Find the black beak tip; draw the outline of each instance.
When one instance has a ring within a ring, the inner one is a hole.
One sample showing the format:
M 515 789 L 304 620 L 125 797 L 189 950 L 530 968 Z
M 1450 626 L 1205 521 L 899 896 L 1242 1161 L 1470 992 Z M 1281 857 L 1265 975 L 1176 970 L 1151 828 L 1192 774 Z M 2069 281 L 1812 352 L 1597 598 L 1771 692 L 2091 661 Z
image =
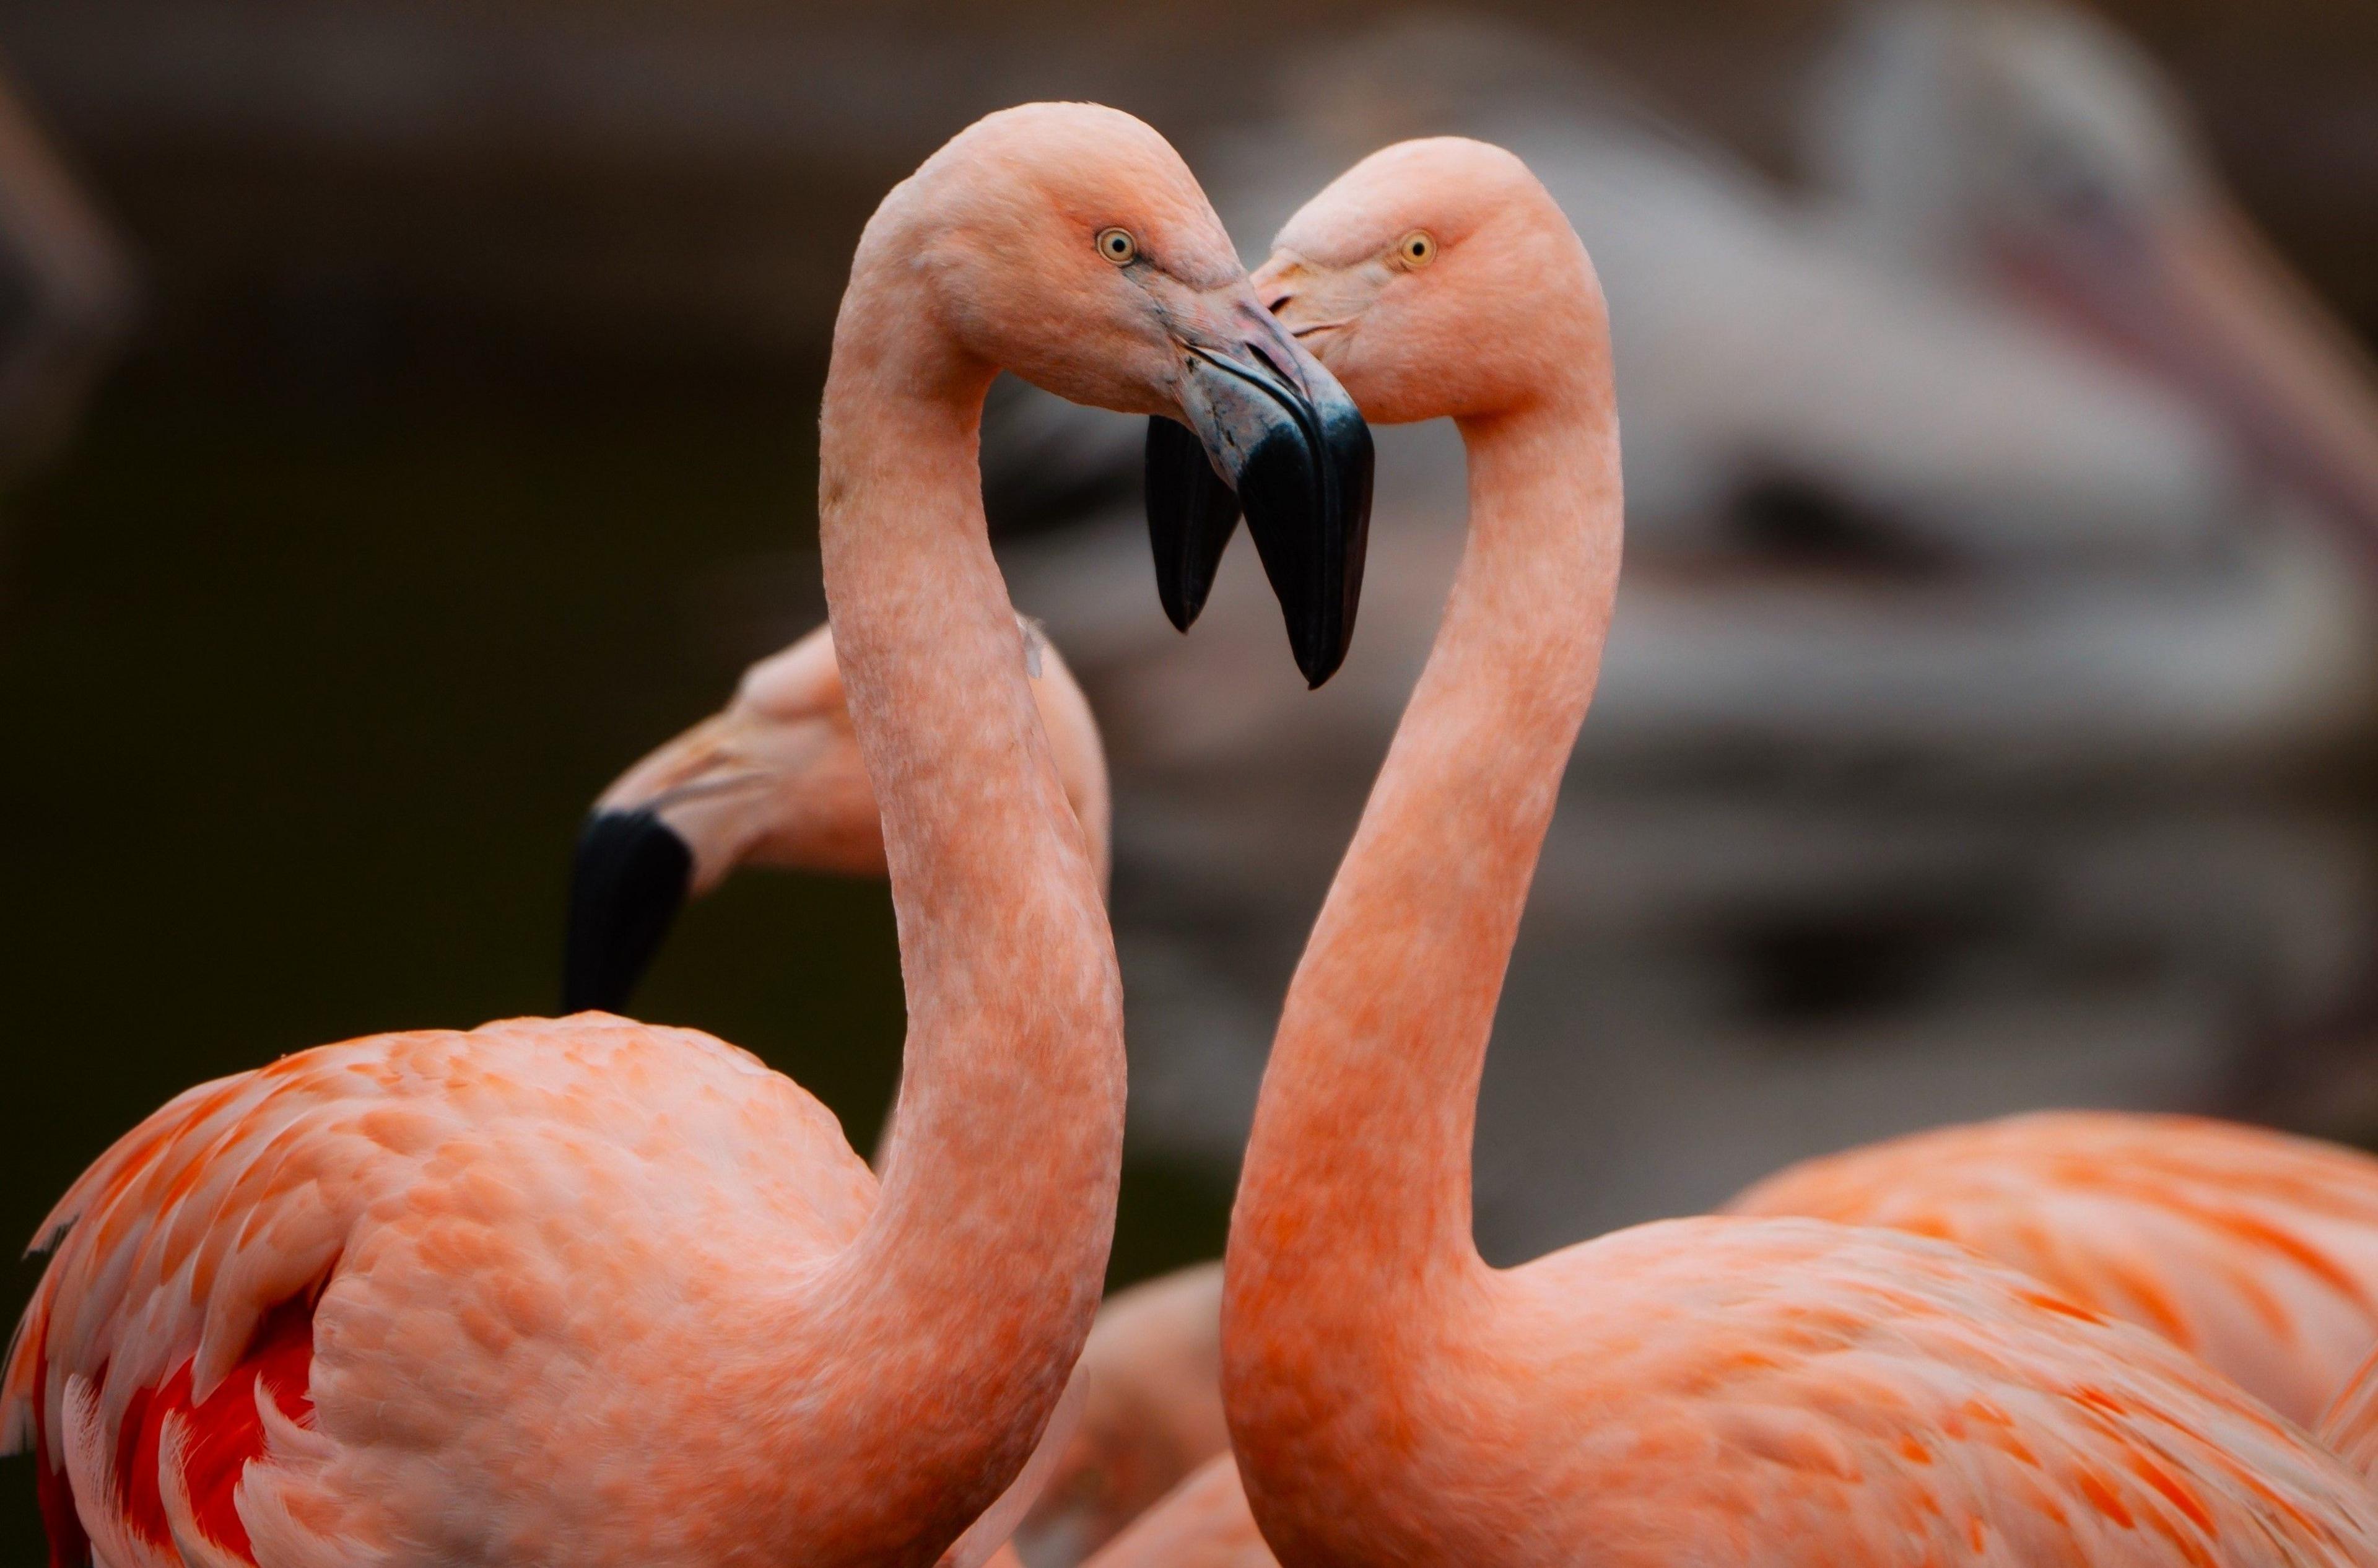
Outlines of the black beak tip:
M 693 856 L 686 843 L 651 810 L 592 812 L 582 829 L 573 856 L 565 946 L 562 1010 L 565 1014 L 588 1010 L 623 1011 L 667 934 L 691 886 Z
M 1286 619 L 1292 654 L 1310 689 L 1325 684 L 1341 665 L 1351 647 L 1366 556 L 1374 456 L 1368 428 L 1349 405 L 1339 417 L 1327 419 L 1317 443 L 1281 433 L 1260 444 L 1241 474 L 1241 494 L 1253 536 Z
M 1149 419 L 1145 464 L 1146 505 L 1160 602 L 1171 623 L 1185 634 L 1202 612 L 1224 552 L 1236 529 L 1241 510 L 1237 497 L 1214 470 L 1197 436 L 1177 421 L 1159 415 Z

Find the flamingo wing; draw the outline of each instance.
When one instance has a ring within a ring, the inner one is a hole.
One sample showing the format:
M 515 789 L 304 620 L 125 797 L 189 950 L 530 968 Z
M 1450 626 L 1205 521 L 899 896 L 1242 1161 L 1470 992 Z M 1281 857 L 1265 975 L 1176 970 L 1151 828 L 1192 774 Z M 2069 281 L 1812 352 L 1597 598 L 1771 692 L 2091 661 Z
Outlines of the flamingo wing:
M 580 1277 L 593 1244 L 582 1210 L 610 1201 L 632 1248 L 650 1253 L 638 1227 L 679 1189 L 758 1203 L 823 1248 L 852 1234 L 872 1203 L 873 1184 L 823 1107 L 747 1055 L 703 1035 L 587 1016 L 380 1036 L 320 1047 L 186 1092 L 118 1142 L 72 1186 L 35 1239 L 53 1257 L 13 1340 L 0 1390 L 0 1436 L 34 1451 L 54 1565 L 79 1564 L 90 1549 L 107 1568 L 234 1568 L 258 1560 L 251 1533 L 287 1542 L 273 1560 L 361 1563 L 400 1531 L 390 1510 L 420 1502 L 420 1476 L 465 1489 L 482 1470 L 440 1450 L 469 1443 L 476 1396 L 541 1375 L 587 1346 L 539 1329 L 577 1289 L 599 1320 L 619 1281 Z M 347 1417 L 334 1433 L 318 1421 L 327 1346 Z M 412 1470 L 370 1465 L 372 1446 L 428 1457 Z M 336 1472 L 347 1486 L 297 1495 L 285 1481 Z M 640 1211 L 615 1192 L 661 1166 Z M 669 1162 L 713 1166 L 704 1180 L 669 1183 Z M 710 1215 L 660 1215 L 699 1236 Z M 467 1513 L 452 1497 L 428 1506 Z
M 120 1568 L 182 1562 L 165 1498 L 174 1490 L 194 1526 L 234 1562 L 248 1561 L 248 1540 L 229 1496 L 246 1463 L 262 1453 L 263 1397 L 284 1418 L 304 1425 L 312 1296 L 330 1272 L 374 1166 L 368 1135 L 317 1114 L 341 1092 L 362 1103 L 339 1079 L 358 1060 L 352 1048 L 334 1047 L 196 1087 L 177 1097 L 117 1143 L 76 1182 L 40 1228 L 34 1248 L 54 1255 L 16 1335 L 0 1394 L 7 1447 L 33 1447 L 54 1563 L 79 1563 L 87 1548 Z M 183 1474 L 170 1489 L 161 1463 L 170 1437 Z
M 1728 1206 L 1735 1214 L 1805 1216 L 1898 1229 L 1960 1243 L 2030 1275 L 2074 1301 L 2150 1330 L 2202 1359 L 2299 1424 L 2312 1425 L 2378 1337 L 2378 1158 L 2339 1146 L 2210 1119 L 2174 1116 L 2072 1112 L 2037 1114 L 1925 1132 L 1796 1165 L 1748 1189 Z

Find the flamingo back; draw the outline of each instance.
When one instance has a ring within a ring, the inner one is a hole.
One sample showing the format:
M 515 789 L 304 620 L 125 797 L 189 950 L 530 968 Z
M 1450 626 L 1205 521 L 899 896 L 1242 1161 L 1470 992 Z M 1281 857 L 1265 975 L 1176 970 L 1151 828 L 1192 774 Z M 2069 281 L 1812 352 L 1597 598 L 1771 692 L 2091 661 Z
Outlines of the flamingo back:
M 2314 1424 L 2378 1338 L 2378 1159 L 2351 1149 L 2222 1121 L 2168 1115 L 2058 1111 L 1918 1133 L 1793 1167 L 1748 1189 L 1727 1206 L 1738 1215 L 1793 1215 L 1899 1229 L 1960 1243 L 2040 1279 L 2066 1298 L 2153 1331 L 2200 1358 L 2301 1426 Z
M 1736 1562 L 1879 1564 L 1923 1560 L 1999 1564 L 2360 1563 L 2378 1562 L 2378 1502 L 2297 1429 L 2167 1342 L 1954 1247 L 1897 1233 L 1787 1219 L 1747 1221 L 1722 1216 L 1639 1227 L 1601 1261 L 1555 1253 L 1562 1265 L 1535 1287 L 1574 1296 L 1586 1268 L 1619 1272 L 1645 1330 L 1619 1357 L 1629 1387 L 1669 1407 L 1669 1420 L 1644 1419 L 1626 1444 L 1607 1443 L 1622 1510 L 1639 1494 L 1623 1478 L 1664 1444 L 1703 1444 L 1701 1462 L 1675 1466 L 1674 1448 L 1651 1467 L 1696 1493 L 1736 1543 Z M 1641 1497 L 1663 1489 L 1646 1474 Z

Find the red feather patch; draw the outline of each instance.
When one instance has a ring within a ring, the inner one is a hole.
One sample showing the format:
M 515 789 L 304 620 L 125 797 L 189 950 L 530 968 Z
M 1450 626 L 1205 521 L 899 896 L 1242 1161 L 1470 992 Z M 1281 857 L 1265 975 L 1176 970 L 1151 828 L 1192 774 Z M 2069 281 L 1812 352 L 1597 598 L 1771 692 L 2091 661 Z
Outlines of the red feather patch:
M 192 1406 L 192 1363 L 185 1361 L 159 1390 L 132 1395 L 118 1440 L 116 1503 L 130 1531 L 163 1548 L 172 1541 L 159 1474 L 166 1417 L 180 1416 L 186 1430 L 182 1480 L 198 1528 L 213 1543 L 252 1562 L 250 1540 L 234 1505 L 235 1489 L 247 1464 L 262 1455 L 265 1439 L 255 1391 L 260 1383 L 280 1411 L 301 1425 L 311 1425 L 312 1406 L 307 1393 L 312 1348 L 312 1303 L 301 1298 L 285 1303 L 264 1318 L 246 1355 L 206 1400 Z M 52 1522 L 53 1568 L 87 1559 L 61 1557 L 61 1534 Z M 82 1538 L 68 1508 L 73 1539 Z
M 91 1557 L 90 1543 L 80 1524 L 67 1474 L 63 1467 L 54 1466 L 42 1421 L 42 1392 L 47 1387 L 47 1358 L 36 1336 L 32 1379 L 34 1423 L 33 1442 L 36 1469 L 36 1495 L 49 1547 L 51 1568 L 87 1568 Z M 35 1323 L 30 1330 L 38 1336 L 46 1325 Z

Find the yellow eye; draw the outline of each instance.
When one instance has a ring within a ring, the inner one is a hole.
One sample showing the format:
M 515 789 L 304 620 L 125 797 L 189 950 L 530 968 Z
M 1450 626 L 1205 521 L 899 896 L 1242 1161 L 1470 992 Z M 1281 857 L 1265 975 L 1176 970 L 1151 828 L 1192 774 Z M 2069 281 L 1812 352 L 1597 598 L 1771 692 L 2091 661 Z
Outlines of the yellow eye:
M 1138 253 L 1135 240 L 1128 231 L 1119 227 L 1110 227 L 1099 232 L 1096 238 L 1097 247 L 1104 257 L 1117 266 L 1128 265 L 1135 259 Z
M 1397 262 L 1403 267 L 1415 269 L 1428 265 L 1437 253 L 1437 242 L 1426 231 L 1415 230 L 1406 235 L 1397 243 L 1393 254 Z

